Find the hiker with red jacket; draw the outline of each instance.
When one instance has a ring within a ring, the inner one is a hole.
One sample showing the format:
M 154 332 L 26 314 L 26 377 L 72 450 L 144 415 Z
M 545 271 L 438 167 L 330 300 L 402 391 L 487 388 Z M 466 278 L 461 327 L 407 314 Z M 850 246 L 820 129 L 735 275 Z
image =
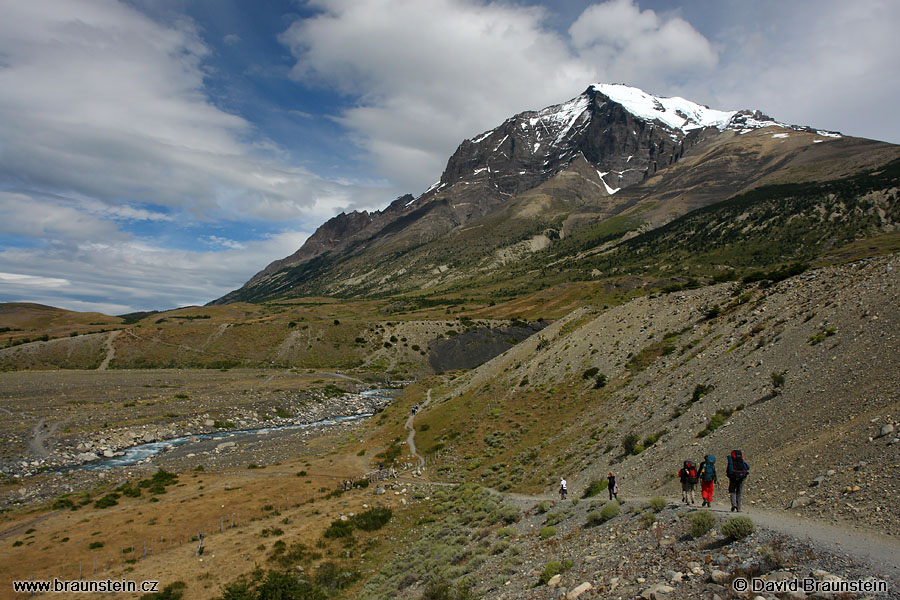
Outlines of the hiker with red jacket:
M 695 490 L 698 479 L 698 473 L 697 466 L 691 461 L 684 461 L 683 466 L 678 475 L 682 485 L 682 501 L 687 504 L 694 504 L 695 496 Z
M 715 457 L 711 455 L 706 455 L 704 461 L 700 463 L 699 474 L 699 478 L 701 486 L 701 495 L 703 499 L 702 507 L 710 507 L 713 496 L 714 486 L 718 483 L 715 465 Z
M 743 458 L 740 450 L 733 450 L 728 458 L 728 463 L 726 473 L 729 480 L 729 490 L 732 512 L 740 512 L 741 508 L 741 502 L 742 488 L 750 469 L 748 464 Z

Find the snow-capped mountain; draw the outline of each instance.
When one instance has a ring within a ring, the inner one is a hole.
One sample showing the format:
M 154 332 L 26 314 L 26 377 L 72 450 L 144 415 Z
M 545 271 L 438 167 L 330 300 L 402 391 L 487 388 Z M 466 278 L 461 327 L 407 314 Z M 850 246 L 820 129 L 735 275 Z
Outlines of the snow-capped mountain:
M 559 236 L 621 212 L 640 203 L 645 206 L 644 227 L 655 227 L 691 210 L 719 202 L 772 176 L 795 160 L 803 164 L 861 151 L 853 145 L 861 143 L 834 132 L 784 124 L 754 110 L 717 110 L 680 98 L 658 97 L 628 85 L 596 83 L 568 102 L 514 115 L 496 127 L 462 142 L 452 156 L 439 180 L 418 196 L 402 196 L 381 211 L 340 214 L 321 226 L 295 254 L 270 264 L 241 288 L 214 302 L 277 297 L 297 293 L 384 293 L 398 289 L 396 281 L 411 281 L 410 285 L 427 285 L 461 276 L 442 263 L 441 255 L 485 252 L 483 265 L 493 264 L 492 253 L 512 235 L 530 235 L 536 225 L 510 227 L 503 219 L 537 194 L 545 199 L 521 214 L 535 215 Z M 482 228 L 477 247 L 457 247 L 451 236 L 472 227 Z M 543 248 L 549 241 L 538 240 L 528 247 Z M 837 144 L 841 152 L 825 151 Z
M 814 132 L 809 128 L 781 123 L 757 111 L 743 110 L 724 111 L 712 109 L 678 97 L 670 98 L 658 97 L 627 85 L 598 83 L 590 86 L 579 96 L 564 103 L 515 115 L 499 126 L 463 142 L 451 158 L 443 175 L 426 193 L 440 191 L 461 182 L 469 184 L 485 180 L 501 193 L 511 195 L 533 187 L 567 166 L 579 155 L 596 168 L 598 175 L 609 195 L 640 181 L 658 170 L 675 162 L 685 150 L 708 134 L 714 134 L 729 130 L 741 134 L 767 127 Z M 821 135 L 840 136 L 833 132 L 820 131 Z

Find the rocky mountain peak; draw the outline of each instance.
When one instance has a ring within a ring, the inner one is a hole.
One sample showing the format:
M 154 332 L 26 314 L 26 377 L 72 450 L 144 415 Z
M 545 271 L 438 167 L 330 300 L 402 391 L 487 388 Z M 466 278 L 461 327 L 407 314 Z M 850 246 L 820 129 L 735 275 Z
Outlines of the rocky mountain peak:
M 537 186 L 565 168 L 580 155 L 597 169 L 609 194 L 639 182 L 680 158 L 684 151 L 706 136 L 729 130 L 741 134 L 771 126 L 837 137 L 841 134 L 781 123 L 758 111 L 746 110 L 720 111 L 679 97 L 659 97 L 627 85 L 596 83 L 571 100 L 536 111 L 526 111 L 509 118 L 496 128 L 464 141 L 450 159 L 439 181 L 430 187 L 419 200 L 425 200 L 455 185 L 485 184 L 501 196 L 513 195 Z
M 624 189 L 640 183 L 676 163 L 693 148 L 719 135 L 737 136 L 768 127 L 783 128 L 772 137 L 787 137 L 791 130 L 813 133 L 828 137 L 840 137 L 839 133 L 783 124 L 756 110 L 718 110 L 678 97 L 660 97 L 623 84 L 594 83 L 573 99 L 538 110 L 518 113 L 494 128 L 461 143 L 449 160 L 439 180 L 418 197 L 403 195 L 381 211 L 343 213 L 324 223 L 294 255 L 272 263 L 246 283 L 244 288 L 257 287 L 265 292 L 239 290 L 215 302 L 220 303 L 261 294 L 272 295 L 291 288 L 300 271 L 291 276 L 282 272 L 309 262 L 311 266 L 302 270 L 302 277 L 315 277 L 326 262 L 339 262 L 389 244 L 396 251 L 426 244 L 442 235 L 506 209 L 518 194 L 534 189 L 559 175 L 564 176 L 574 174 L 593 185 L 577 196 L 600 202 Z M 353 277 L 369 276 L 363 270 Z

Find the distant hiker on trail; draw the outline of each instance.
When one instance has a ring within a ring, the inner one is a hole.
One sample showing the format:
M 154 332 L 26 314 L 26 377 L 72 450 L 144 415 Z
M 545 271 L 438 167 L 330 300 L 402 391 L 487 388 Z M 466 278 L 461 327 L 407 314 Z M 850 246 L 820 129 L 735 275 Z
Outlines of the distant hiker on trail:
M 618 502 L 618 495 L 619 491 L 615 473 L 609 472 L 607 478 L 608 482 L 608 486 L 609 498 L 611 502 L 615 498 Z
M 695 490 L 698 479 L 698 470 L 696 465 L 691 461 L 684 461 L 682 469 L 677 473 L 682 485 L 682 501 L 687 504 L 694 504 L 695 498 Z
M 743 458 L 740 450 L 733 450 L 729 456 L 726 474 L 729 479 L 729 490 L 732 512 L 740 512 L 741 506 L 742 487 L 746 478 L 749 473 L 749 466 Z
M 715 465 L 716 458 L 711 455 L 706 455 L 704 460 L 700 465 L 699 477 L 701 485 L 701 495 L 703 499 L 702 507 L 707 507 L 711 506 L 713 495 L 714 485 L 718 483 Z
M 567 495 L 567 483 L 565 479 L 561 477 L 559 492 L 561 500 L 565 500 Z

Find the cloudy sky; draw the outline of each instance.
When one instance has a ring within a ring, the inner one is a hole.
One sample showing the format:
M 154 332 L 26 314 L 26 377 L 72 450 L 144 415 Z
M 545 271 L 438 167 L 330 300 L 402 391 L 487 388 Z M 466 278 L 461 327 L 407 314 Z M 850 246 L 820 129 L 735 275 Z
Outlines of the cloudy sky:
M 757 108 L 782 121 L 840 130 L 847 134 L 900 143 L 900 36 L 900 3 L 889 0 L 834 1 L 720 0 L 713 2 L 538 0 L 281 0 L 246 2 L 239 0 L 0 0 L 0 281 L 0 301 L 32 301 L 80 311 L 95 310 L 111 314 L 205 303 L 239 286 L 273 260 L 289 255 L 326 219 L 342 211 L 379 209 L 404 192 L 417 195 L 438 178 L 448 157 L 462 140 L 494 127 L 509 115 L 571 99 L 593 82 L 623 82 L 662 96 L 678 95 L 720 109 Z

